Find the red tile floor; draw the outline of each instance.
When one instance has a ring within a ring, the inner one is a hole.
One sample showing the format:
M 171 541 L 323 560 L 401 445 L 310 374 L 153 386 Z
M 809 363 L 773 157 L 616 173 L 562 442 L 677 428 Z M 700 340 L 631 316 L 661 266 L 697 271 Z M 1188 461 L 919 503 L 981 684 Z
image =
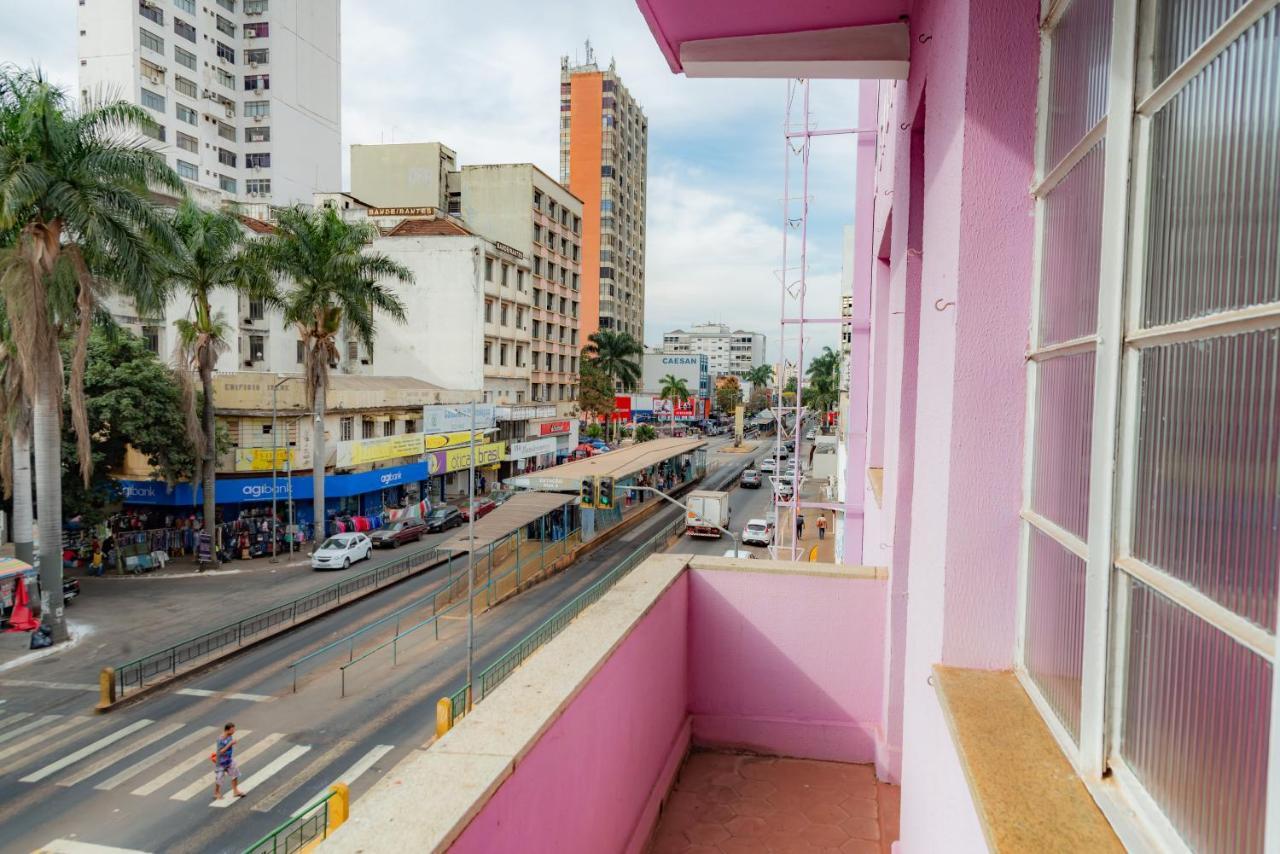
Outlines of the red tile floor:
M 899 787 L 877 781 L 872 766 L 748 755 L 694 751 L 686 760 L 661 812 L 649 850 L 650 854 L 743 854 L 747 852 L 887 854 L 898 833 Z

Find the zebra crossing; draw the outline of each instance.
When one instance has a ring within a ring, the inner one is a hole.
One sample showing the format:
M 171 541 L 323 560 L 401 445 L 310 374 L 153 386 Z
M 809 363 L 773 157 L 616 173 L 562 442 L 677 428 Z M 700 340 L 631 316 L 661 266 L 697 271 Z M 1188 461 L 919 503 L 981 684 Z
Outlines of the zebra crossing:
M 7 712 L 0 706 L 0 776 L 25 784 L 50 783 L 66 788 L 89 784 L 97 791 L 126 793 L 136 798 L 161 797 L 171 801 L 189 802 L 212 795 L 212 748 L 219 727 L 143 718 L 126 723 L 90 716 Z M 257 809 L 266 813 L 295 793 L 298 788 L 355 745 L 345 741 L 317 754 L 311 764 L 303 767 L 297 762 L 312 751 L 314 745 L 290 743 L 287 733 L 238 730 L 236 760 L 244 770 L 239 789 L 247 795 L 270 784 L 275 786 Z M 377 745 L 362 755 L 337 779 L 351 785 L 393 749 L 395 745 Z M 207 802 L 210 808 L 225 809 L 238 799 L 228 797 Z M 39 751 L 28 750 L 39 743 Z

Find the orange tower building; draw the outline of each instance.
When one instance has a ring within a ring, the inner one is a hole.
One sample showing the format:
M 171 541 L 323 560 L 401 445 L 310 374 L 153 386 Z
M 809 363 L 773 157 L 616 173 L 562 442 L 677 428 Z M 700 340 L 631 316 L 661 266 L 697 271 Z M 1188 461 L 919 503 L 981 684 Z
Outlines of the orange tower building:
M 561 116 L 560 125 L 561 183 L 583 201 L 582 256 L 579 341 L 585 345 L 590 335 L 601 329 L 628 333 L 643 343 L 644 319 L 647 170 L 647 118 L 622 83 L 611 60 L 608 70 L 599 70 L 588 41 L 585 64 L 576 65 L 566 56 L 561 59 Z

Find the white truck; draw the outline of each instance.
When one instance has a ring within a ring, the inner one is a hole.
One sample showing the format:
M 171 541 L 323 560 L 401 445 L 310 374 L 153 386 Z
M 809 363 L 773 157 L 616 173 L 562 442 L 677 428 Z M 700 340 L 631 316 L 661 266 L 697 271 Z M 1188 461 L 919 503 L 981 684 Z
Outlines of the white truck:
M 691 492 L 687 498 L 686 531 L 690 536 L 719 538 L 721 534 L 720 528 L 728 528 L 730 523 L 729 497 L 727 492 L 699 490 Z

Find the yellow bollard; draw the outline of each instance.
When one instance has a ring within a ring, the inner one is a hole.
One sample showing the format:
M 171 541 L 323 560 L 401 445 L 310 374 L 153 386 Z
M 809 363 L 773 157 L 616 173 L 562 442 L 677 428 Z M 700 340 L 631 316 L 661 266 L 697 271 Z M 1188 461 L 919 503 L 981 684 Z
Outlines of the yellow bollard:
M 108 666 L 101 669 L 99 678 L 100 700 L 96 708 L 103 711 L 113 705 L 116 699 L 115 689 L 114 668 Z
M 436 737 L 439 738 L 449 731 L 453 725 L 453 716 L 452 699 L 445 697 L 438 700 L 436 710 Z
M 332 833 L 349 818 L 349 788 L 347 784 L 339 782 L 331 785 L 330 789 L 333 795 L 328 802 L 327 812 L 328 818 L 327 833 Z

